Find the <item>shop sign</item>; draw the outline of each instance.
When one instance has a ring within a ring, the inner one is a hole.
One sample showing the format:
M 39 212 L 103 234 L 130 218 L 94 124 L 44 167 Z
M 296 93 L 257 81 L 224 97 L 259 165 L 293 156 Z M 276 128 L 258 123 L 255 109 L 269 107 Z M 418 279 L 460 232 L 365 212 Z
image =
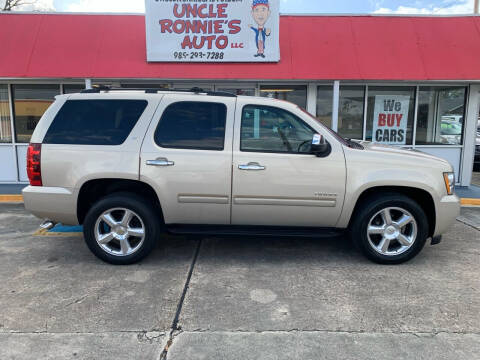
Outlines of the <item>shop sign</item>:
M 378 143 L 392 145 L 406 145 L 407 128 L 410 100 L 410 96 L 398 95 L 387 96 L 385 95 L 376 95 L 375 99 L 373 133 L 373 142 Z
M 276 62 L 280 61 L 279 38 L 279 0 L 146 0 L 146 24 L 147 58 L 148 62 Z

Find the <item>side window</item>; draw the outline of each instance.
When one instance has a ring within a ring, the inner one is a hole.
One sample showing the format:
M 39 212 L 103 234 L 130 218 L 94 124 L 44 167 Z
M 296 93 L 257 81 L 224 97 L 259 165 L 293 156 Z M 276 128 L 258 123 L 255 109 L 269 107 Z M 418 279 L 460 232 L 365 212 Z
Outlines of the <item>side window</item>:
M 120 145 L 125 141 L 141 116 L 148 104 L 146 100 L 68 100 L 59 111 L 48 130 L 43 142 L 47 144 L 68 144 L 91 145 Z
M 310 153 L 311 144 L 315 131 L 308 126 L 305 122 L 287 111 L 277 108 L 264 106 L 248 105 L 243 108 L 241 130 L 241 151 L 248 152 L 298 153 L 305 154 Z
M 156 144 L 165 148 L 191 149 L 204 150 L 215 150 L 220 151 L 224 150 L 225 130 L 227 109 L 226 104 L 206 102 L 178 102 L 170 105 L 166 108 L 160 120 L 154 135 Z

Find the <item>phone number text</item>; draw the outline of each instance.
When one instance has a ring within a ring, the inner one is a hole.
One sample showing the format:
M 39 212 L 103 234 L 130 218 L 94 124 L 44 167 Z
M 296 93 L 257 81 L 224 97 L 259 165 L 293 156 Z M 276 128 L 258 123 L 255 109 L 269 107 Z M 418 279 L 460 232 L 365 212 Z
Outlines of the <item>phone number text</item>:
M 199 59 L 214 60 L 224 59 L 224 53 L 222 52 L 174 52 L 174 58 L 180 60 L 186 59 L 189 60 Z

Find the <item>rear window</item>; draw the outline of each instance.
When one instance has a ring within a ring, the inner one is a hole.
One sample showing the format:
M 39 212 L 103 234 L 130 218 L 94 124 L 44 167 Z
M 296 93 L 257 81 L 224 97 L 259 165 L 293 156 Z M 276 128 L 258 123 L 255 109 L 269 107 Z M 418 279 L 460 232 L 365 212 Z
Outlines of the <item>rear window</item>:
M 147 106 L 148 102 L 144 100 L 68 100 L 58 113 L 52 123 L 45 137 L 43 143 L 50 144 L 69 144 L 92 145 L 120 145 L 125 141 L 141 116 Z
M 166 148 L 209 150 L 219 151 L 224 150 L 225 129 L 227 109 L 224 104 L 207 102 L 177 102 L 168 106 L 164 112 L 161 118 L 155 133 L 155 142 L 160 146 Z

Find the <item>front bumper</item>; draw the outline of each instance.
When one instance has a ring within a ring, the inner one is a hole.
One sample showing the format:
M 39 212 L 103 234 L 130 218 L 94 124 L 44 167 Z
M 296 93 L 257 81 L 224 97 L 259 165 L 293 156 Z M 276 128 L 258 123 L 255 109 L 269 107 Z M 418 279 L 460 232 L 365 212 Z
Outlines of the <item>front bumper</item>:
M 50 187 L 41 187 L 27 186 L 22 192 L 25 208 L 34 215 L 40 218 L 52 220 L 54 222 L 61 223 L 67 225 L 78 225 L 77 212 L 77 198 L 71 190 L 66 188 Z
M 460 214 L 461 207 L 461 203 L 459 198 L 455 195 L 450 195 L 448 196 L 444 196 L 440 201 L 437 207 L 436 222 L 436 228 L 433 237 L 434 238 L 445 233 L 452 225 Z

